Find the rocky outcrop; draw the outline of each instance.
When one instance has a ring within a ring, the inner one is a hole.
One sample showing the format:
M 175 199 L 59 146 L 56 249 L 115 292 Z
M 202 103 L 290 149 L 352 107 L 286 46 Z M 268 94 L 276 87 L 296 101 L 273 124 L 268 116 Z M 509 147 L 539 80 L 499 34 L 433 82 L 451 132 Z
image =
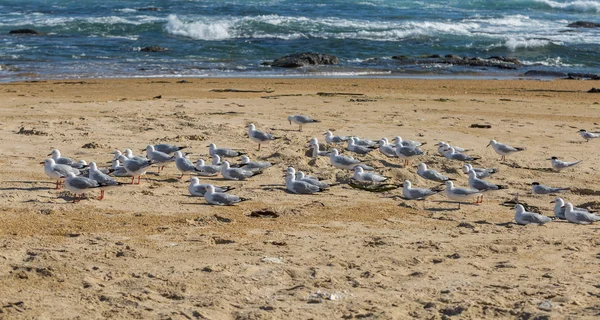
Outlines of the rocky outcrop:
M 148 47 L 143 47 L 139 50 L 142 52 L 162 52 L 167 51 L 170 49 L 158 46 L 146 46 Z
M 334 65 L 339 63 L 339 59 L 335 56 L 326 54 L 313 53 L 307 52 L 309 53 L 298 53 L 289 55 L 277 59 L 272 62 L 264 62 L 263 65 L 267 65 L 275 67 L 288 68 L 292 68 L 305 67 L 311 65 Z
M 396 56 L 393 56 L 392 59 L 400 61 L 404 64 L 417 64 L 421 65 L 432 64 L 449 64 L 461 66 L 484 67 L 490 67 L 504 69 L 516 69 L 522 66 L 522 64 L 518 59 L 509 57 L 497 56 L 493 56 L 488 58 L 472 57 L 461 57 L 457 55 L 451 54 L 443 56 L 436 54 L 422 57 Z
M 11 30 L 10 29 L 9 34 L 24 35 L 39 35 L 43 34 L 43 33 L 33 29 L 22 28 L 24 29 L 17 29 Z
M 566 27 L 575 28 L 600 28 L 600 23 L 596 23 L 587 21 L 577 21 L 573 23 L 571 23 Z

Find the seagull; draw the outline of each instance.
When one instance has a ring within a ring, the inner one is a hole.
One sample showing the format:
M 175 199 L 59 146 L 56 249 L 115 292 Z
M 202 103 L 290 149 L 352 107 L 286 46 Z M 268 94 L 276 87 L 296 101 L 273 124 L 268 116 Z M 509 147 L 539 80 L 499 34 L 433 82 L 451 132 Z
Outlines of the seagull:
M 148 145 L 146 148 L 146 152 L 148 159 L 158 166 L 158 173 L 159 173 L 163 170 L 164 170 L 165 165 L 171 162 L 175 161 L 175 157 L 159 151 L 156 151 L 153 145 Z
M 49 155 L 47 156 L 51 156 L 54 160 L 56 164 L 61 164 L 68 165 L 73 167 L 77 167 L 78 166 L 77 162 L 70 158 L 64 157 L 61 156 L 61 152 L 57 149 L 53 149 Z
M 549 203 L 555 203 L 554 209 L 554 213 L 557 218 L 562 219 L 566 219 L 565 214 L 566 209 L 565 208 L 565 203 L 563 199 L 559 197 L 558 197 L 553 201 Z M 595 211 L 588 211 L 590 210 L 584 208 L 574 207 L 573 209 L 576 211 L 581 211 L 591 213 L 595 213 Z
M 461 147 L 455 146 L 453 146 L 443 141 L 441 141 L 437 143 L 438 147 L 438 151 L 441 153 L 442 153 L 439 149 L 441 148 L 439 147 L 448 148 L 452 147 L 458 152 L 463 152 L 468 151 L 470 150 Z
M 318 140 L 318 139 L 313 137 L 309 142 L 309 147 L 312 148 L 312 158 L 316 159 L 317 158 L 320 156 L 327 156 L 329 155 L 329 151 L 320 151 L 320 146 Z
M 417 174 L 423 178 L 427 180 L 429 180 L 437 182 L 443 182 L 447 181 L 454 180 L 434 170 L 430 169 L 428 169 L 426 164 L 421 162 L 418 166 Z
M 312 119 L 310 117 L 303 115 L 291 115 L 287 117 L 290 124 L 291 126 L 292 122 L 299 125 L 299 131 L 302 131 L 302 125 L 312 123 L 316 123 L 320 122 L 320 121 Z
M 404 161 L 404 166 L 408 166 L 409 164 L 410 159 L 425 154 L 422 150 L 417 147 L 412 147 L 399 146 L 395 147 L 396 155 Z
M 587 141 L 585 142 L 589 142 L 589 140 L 597 138 L 600 138 L 600 132 L 588 132 L 584 129 L 581 129 L 578 131 L 582 137 L 583 138 Z
M 221 157 L 237 157 L 246 154 L 246 153 L 226 148 L 217 148 L 215 144 L 213 143 L 212 143 L 208 145 L 209 149 L 209 153 L 213 158 L 216 154 L 217 155 Z
M 458 210 L 460 207 L 461 201 L 467 201 L 472 199 L 477 198 L 482 195 L 480 191 L 476 189 L 466 188 L 454 187 L 453 182 L 451 181 L 446 181 L 446 195 L 452 200 L 458 201 Z
M 505 161 L 505 157 L 510 154 L 523 151 L 526 149 L 524 148 L 518 147 L 514 147 L 504 144 L 498 142 L 494 140 L 490 140 L 489 144 L 486 147 L 492 146 L 494 150 L 497 154 L 501 155 L 501 157 L 500 161 Z
M 337 168 L 342 169 L 349 170 L 353 170 L 356 166 L 363 165 L 361 161 L 348 156 L 339 155 L 339 154 L 338 150 L 334 148 L 335 149 L 332 149 L 329 156 L 330 158 L 331 165 Z
M 546 194 L 557 193 L 570 190 L 570 187 L 550 187 L 543 185 L 542 185 L 538 182 L 533 182 L 532 185 L 532 193 L 535 194 Z
M 423 145 L 427 143 L 416 142 L 418 141 L 407 140 L 403 140 L 400 136 L 396 136 L 393 140 L 394 143 L 396 147 L 402 146 L 407 147 L 418 147 Z
M 309 183 L 305 181 L 300 181 L 296 179 L 295 175 L 291 172 L 287 172 L 285 176 L 286 185 L 286 189 L 291 192 L 297 194 L 310 194 L 317 193 L 323 190 L 319 187 Z
M 162 152 L 166 154 L 171 154 L 177 151 L 180 151 L 186 148 L 188 148 L 187 146 L 183 146 L 181 147 L 169 144 L 163 143 L 164 144 L 160 144 L 154 145 L 155 152 L 156 151 Z
M 112 152 L 113 156 L 113 159 L 110 161 L 113 161 L 118 160 L 121 155 L 123 155 L 121 151 L 117 150 L 116 150 Z
M 103 186 L 99 184 L 96 180 L 81 176 L 77 176 L 72 172 L 68 172 L 65 178 L 65 187 L 77 197 L 73 199 L 73 203 L 77 202 L 81 200 L 81 195 L 89 190 L 93 189 L 102 188 Z
M 80 175 L 80 170 L 79 170 L 68 165 L 62 164 L 56 164 L 54 158 L 49 158 L 39 163 L 44 165 L 44 171 L 48 177 L 53 178 L 51 179 L 56 179 L 56 185 L 55 190 L 61 189 L 62 185 L 61 179 L 64 179 L 70 171 L 75 175 Z
M 251 199 L 244 198 L 237 196 L 221 192 L 217 192 L 215 187 L 212 185 L 207 185 L 205 194 L 204 192 L 204 197 L 208 203 L 212 205 L 229 206 L 245 201 L 249 200 Z
M 80 160 L 76 162 L 71 166 L 78 169 L 83 169 L 89 167 L 89 166 L 85 160 Z
M 327 143 L 336 144 L 340 144 L 344 142 L 349 140 L 349 137 L 345 136 L 334 136 L 331 131 L 327 131 L 325 134 L 325 139 Z
M 453 160 L 464 161 L 462 162 L 469 161 L 474 161 L 480 159 L 480 157 L 473 157 L 463 153 L 458 152 L 452 147 L 450 147 L 443 150 L 443 155 L 447 158 Z
M 225 179 L 230 180 L 244 180 L 255 175 L 262 173 L 261 171 L 257 171 L 255 172 L 241 168 L 231 168 L 229 163 L 228 161 L 224 161 L 221 168 L 221 174 Z
M 396 158 L 398 157 L 396 153 L 395 148 L 394 146 L 389 144 L 387 138 L 383 138 L 379 140 L 379 151 L 386 156 L 390 158 Z
M 130 177 L 131 175 L 125 168 L 125 167 L 120 164 L 120 160 L 118 159 L 112 161 L 111 170 L 113 171 L 110 173 L 116 177 Z
M 409 180 L 405 180 L 403 184 L 403 188 L 402 192 L 404 197 L 405 198 L 409 200 L 421 200 L 425 199 L 425 198 L 438 193 L 442 191 L 440 190 L 434 190 L 423 188 L 411 188 L 412 184 Z
M 507 189 L 507 186 L 501 185 L 497 185 L 487 181 L 477 178 L 476 172 L 472 169 L 469 173 L 468 183 L 470 188 L 478 190 L 482 192 L 481 196 L 476 203 L 483 203 L 483 192 L 490 191 L 494 190 Z
M 134 157 L 128 160 L 125 156 L 121 156 L 119 160 L 123 162 L 123 166 L 127 172 L 131 175 L 132 179 L 131 184 L 134 184 L 135 177 L 138 177 L 136 184 L 140 184 L 141 175 L 145 175 L 147 170 L 153 165 L 153 161 L 140 157 Z
M 369 172 L 364 172 L 364 169 L 361 167 L 356 167 L 355 166 L 354 171 L 353 179 L 357 181 L 362 182 L 376 183 L 383 182 L 389 179 L 388 177 L 382 176 L 375 173 Z
M 375 141 L 367 139 L 361 139 L 357 137 L 351 137 L 354 138 L 354 142 L 356 145 L 368 147 L 376 147 L 378 143 Z
M 589 224 L 600 221 L 600 216 L 595 214 L 584 211 L 574 210 L 572 203 L 565 203 L 565 216 L 567 220 L 572 223 L 579 224 Z
M 218 175 L 221 171 L 222 164 L 219 155 L 214 155 L 216 156 L 213 156 L 212 164 L 208 165 L 206 165 L 203 159 L 198 159 L 195 165 L 195 168 L 199 171 L 197 175 L 206 176 L 214 176 Z
M 525 211 L 525 208 L 520 204 L 515 205 L 515 220 L 517 224 L 522 225 L 535 224 L 542 225 L 553 220 L 551 218 L 537 213 Z
M 104 197 L 104 191 L 110 188 L 122 185 L 122 183 L 116 181 L 111 177 L 104 173 L 99 170 L 95 162 L 90 162 L 89 178 L 97 181 L 100 186 L 101 194 L 96 200 L 102 200 Z
M 580 160 L 572 162 L 568 162 L 559 160 L 556 156 L 554 156 L 546 160 L 551 160 L 551 163 L 552 167 L 555 171 L 559 171 L 566 168 L 574 166 L 582 162 L 584 160 Z
M 494 168 L 475 168 L 470 164 L 465 164 L 462 168 L 463 173 L 465 174 L 469 174 L 469 171 L 474 170 L 478 178 L 485 178 L 490 176 L 493 174 L 498 172 L 498 169 Z
M 181 173 L 181 177 L 180 175 L 179 180 L 183 178 L 184 174 L 190 174 L 190 179 L 192 173 L 199 171 L 194 165 L 191 160 L 190 160 L 182 155 L 184 154 L 180 151 L 175 151 L 175 161 L 176 167 Z
M 320 181 L 316 178 L 315 177 L 305 176 L 304 172 L 300 171 L 298 171 L 295 176 L 296 181 L 303 181 L 316 186 L 323 190 L 327 189 L 331 186 L 330 185 L 324 182 Z
M 279 139 L 279 137 L 276 137 L 271 134 L 267 133 L 257 130 L 256 129 L 255 125 L 251 123 L 251 124 L 248 125 L 248 134 L 251 140 L 257 143 L 258 143 L 258 151 L 260 151 L 261 144 L 264 144 L 269 142 L 273 140 Z
M 199 179 L 196 177 L 192 177 L 187 181 L 190 182 L 188 189 L 189 193 L 193 196 L 198 196 L 203 197 L 205 194 L 209 185 L 210 184 L 200 184 Z M 214 190 L 216 192 L 223 193 L 234 189 L 236 189 L 230 186 L 216 187 L 215 185 Z
M 377 147 L 369 147 L 358 145 L 356 144 L 356 140 L 357 141 L 355 137 L 351 137 L 349 141 L 348 142 L 347 150 L 361 155 L 365 155 L 374 150 Z
M 145 157 L 141 156 L 135 156 L 132 151 L 131 149 L 127 148 L 126 150 L 125 148 L 123 155 L 128 159 L 137 158 L 141 160 L 149 160 Z
M 269 162 L 261 161 L 250 161 L 249 157 L 245 155 L 241 157 L 241 164 L 238 166 L 246 170 L 252 171 L 254 172 L 261 171 L 272 166 L 273 164 Z

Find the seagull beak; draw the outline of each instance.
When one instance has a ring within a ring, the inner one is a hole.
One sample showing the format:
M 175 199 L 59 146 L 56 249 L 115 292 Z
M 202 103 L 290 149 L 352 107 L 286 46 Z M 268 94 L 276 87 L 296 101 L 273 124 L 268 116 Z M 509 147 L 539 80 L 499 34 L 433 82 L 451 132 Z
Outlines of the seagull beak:
M 51 156 L 52 154 L 51 153 L 46 156 Z
M 555 201 L 551 201 L 550 203 L 555 203 Z
M 38 164 L 44 165 L 44 162 L 43 161 Z
M 292 123 L 290 119 L 289 123 L 291 126 Z
M 488 146 L 487 144 L 486 148 L 489 147 L 491 143 L 488 143 Z

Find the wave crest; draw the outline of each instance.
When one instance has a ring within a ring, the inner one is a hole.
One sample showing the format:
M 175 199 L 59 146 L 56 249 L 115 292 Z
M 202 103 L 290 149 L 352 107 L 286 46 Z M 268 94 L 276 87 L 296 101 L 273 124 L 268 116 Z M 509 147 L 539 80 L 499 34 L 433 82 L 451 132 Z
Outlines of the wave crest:
M 169 34 L 187 37 L 198 40 L 222 40 L 229 39 L 233 37 L 230 31 L 232 23 L 223 21 L 217 22 L 212 21 L 210 22 L 206 22 L 200 21 L 187 23 L 182 21 L 175 15 L 169 15 L 166 24 L 164 28 Z
M 569 2 L 564 3 L 550 0 L 536 0 L 536 2 L 545 4 L 550 7 L 554 9 L 561 9 L 569 11 L 586 12 L 590 11 L 600 13 L 600 2 L 596 1 L 587 1 L 581 0 Z

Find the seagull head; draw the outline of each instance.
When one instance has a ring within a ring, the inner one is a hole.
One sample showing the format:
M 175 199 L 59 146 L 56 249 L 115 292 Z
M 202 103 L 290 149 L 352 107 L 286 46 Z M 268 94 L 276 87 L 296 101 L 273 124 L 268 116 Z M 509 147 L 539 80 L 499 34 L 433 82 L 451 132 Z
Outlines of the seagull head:
M 515 208 L 517 214 L 521 214 L 525 212 L 525 208 L 521 204 L 517 204 L 516 203 Z
M 48 156 L 52 156 L 53 159 L 56 159 L 61 157 L 61 154 L 59 150 L 57 149 L 53 149 L 50 154 L 46 155 Z
M 584 129 L 580 129 L 578 132 L 582 133 L 583 132 L 588 132 Z
M 404 188 L 411 188 L 412 184 L 409 180 L 404 180 L 403 184 L 402 184 Z
M 470 170 L 471 171 L 472 170 L 472 166 L 469 164 L 465 164 L 462 168 L 462 170 L 464 174 L 468 174 Z
M 565 211 L 573 211 L 573 207 L 572 203 L 567 202 L 566 204 L 565 202 L 564 208 L 565 206 Z
M 196 165 L 199 166 L 204 166 L 205 164 L 204 160 L 203 159 L 199 159 L 196 161 Z
M 90 170 L 97 170 L 97 166 L 95 162 L 90 162 L 89 166 Z
M 287 117 L 288 120 L 291 126 L 292 122 L 292 121 L 294 117 L 295 116 L 291 115 Z
M 75 173 L 71 172 L 69 172 L 66 174 L 66 178 L 72 178 L 76 177 Z
M 558 197 L 556 198 L 555 199 L 555 200 L 550 202 L 550 203 L 554 203 L 558 206 L 563 207 L 565 204 L 564 200 L 562 198 Z
M 229 169 L 230 167 L 230 163 L 228 161 L 224 161 L 222 164 L 222 168 L 225 169 Z
M 42 162 L 39 163 L 42 164 L 45 166 L 53 166 L 55 163 L 54 159 L 50 158 L 47 158 L 49 159 L 46 159 Z
M 360 166 L 356 166 L 355 168 L 354 166 L 354 171 L 359 174 L 363 173 L 364 171 L 364 169 Z
M 156 151 L 155 150 L 154 146 L 152 145 L 147 145 L 146 150 L 147 153 L 152 152 Z
M 244 164 L 248 164 L 250 161 L 249 157 L 245 155 L 244 154 L 241 158 L 241 163 Z
M 553 157 L 546 159 L 549 160 L 558 160 L 558 157 L 554 156 L 551 156 Z
M 215 187 L 212 185 L 210 184 L 206 186 L 206 193 L 211 194 L 215 192 Z
M 488 146 L 493 145 L 491 146 L 496 145 L 497 142 L 496 141 L 492 139 L 491 141 L 490 139 L 490 141 L 486 147 L 490 147 Z
M 420 163 L 418 166 L 418 170 L 422 170 L 423 171 L 427 170 L 427 165 L 424 163 Z
M 330 155 L 334 155 L 335 156 L 339 155 L 339 151 L 335 148 L 334 148 L 330 151 Z
M 286 173 L 288 173 L 295 174 L 296 172 L 294 168 L 293 167 L 289 167 L 286 169 Z
M 251 122 L 248 126 L 248 127 L 250 131 L 254 131 L 256 128 L 254 124 L 252 123 Z
M 471 169 L 472 170 L 469 170 L 468 174 L 470 179 L 472 179 L 476 178 L 476 173 L 475 171 Z
M 199 179 L 196 177 L 192 177 L 187 181 L 190 182 L 192 184 L 197 184 L 199 183 Z
M 451 181 L 446 181 L 445 184 L 446 188 L 450 189 L 454 188 L 453 182 Z

